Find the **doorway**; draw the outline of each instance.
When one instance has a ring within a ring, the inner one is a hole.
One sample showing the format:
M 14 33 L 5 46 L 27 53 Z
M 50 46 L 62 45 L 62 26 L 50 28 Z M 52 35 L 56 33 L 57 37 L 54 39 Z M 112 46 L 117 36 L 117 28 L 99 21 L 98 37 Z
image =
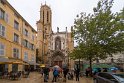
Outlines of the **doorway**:
M 54 61 L 54 65 L 57 65 L 62 68 L 62 61 Z

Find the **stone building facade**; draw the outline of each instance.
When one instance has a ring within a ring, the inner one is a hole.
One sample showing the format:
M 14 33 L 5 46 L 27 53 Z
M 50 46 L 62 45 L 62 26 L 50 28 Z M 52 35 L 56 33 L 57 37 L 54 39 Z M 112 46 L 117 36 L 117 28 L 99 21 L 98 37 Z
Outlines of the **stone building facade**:
M 68 33 L 67 28 L 66 26 L 65 31 L 61 32 L 60 33 L 58 26 L 57 28 L 57 32 L 53 32 L 52 29 L 52 12 L 50 7 L 45 4 L 46 5 L 42 5 L 40 9 L 40 19 L 41 20 L 37 21 L 37 29 L 38 33 L 37 34 L 37 41 L 38 57 L 42 60 L 38 62 L 41 63 L 39 62 L 46 64 L 47 64 L 51 66 L 58 65 L 61 67 L 64 66 L 73 64 L 73 62 L 68 55 L 72 50 L 73 50 L 74 46 L 73 38 L 71 36 L 71 32 L 69 32 Z

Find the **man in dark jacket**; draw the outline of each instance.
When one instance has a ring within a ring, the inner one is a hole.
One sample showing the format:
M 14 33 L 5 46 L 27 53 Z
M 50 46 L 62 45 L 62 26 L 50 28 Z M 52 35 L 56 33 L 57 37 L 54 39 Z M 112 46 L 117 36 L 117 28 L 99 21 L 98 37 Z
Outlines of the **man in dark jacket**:
M 50 68 L 45 67 L 43 70 L 44 76 L 44 82 L 48 82 L 49 69 Z
M 80 69 L 78 68 L 76 69 L 75 69 L 76 81 L 79 81 Z
M 69 70 L 68 68 L 63 68 L 64 79 L 66 82 L 66 76 Z

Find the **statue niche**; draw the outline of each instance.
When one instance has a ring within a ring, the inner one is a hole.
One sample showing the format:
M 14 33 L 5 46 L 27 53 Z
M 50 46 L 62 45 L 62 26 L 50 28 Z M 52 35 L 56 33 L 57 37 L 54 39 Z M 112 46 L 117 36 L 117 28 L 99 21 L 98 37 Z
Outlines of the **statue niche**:
M 61 38 L 60 37 L 56 37 L 55 42 L 55 50 L 61 50 Z

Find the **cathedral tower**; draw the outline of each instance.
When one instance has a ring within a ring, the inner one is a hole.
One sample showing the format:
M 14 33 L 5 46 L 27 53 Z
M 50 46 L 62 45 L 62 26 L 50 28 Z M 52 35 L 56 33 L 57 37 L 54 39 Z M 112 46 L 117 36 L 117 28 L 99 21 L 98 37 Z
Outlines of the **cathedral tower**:
M 50 39 L 50 36 L 52 32 L 52 27 L 51 29 L 52 23 L 52 15 L 51 8 L 45 4 L 46 5 L 41 5 L 40 12 L 40 19 L 41 20 L 37 21 L 37 30 L 38 32 L 37 37 L 37 41 L 38 55 L 39 59 L 41 59 L 41 62 L 44 63 L 45 63 L 46 60 L 47 62 L 47 57 L 46 57 L 48 53 L 50 45 L 49 47 L 50 43 L 49 44 Z

